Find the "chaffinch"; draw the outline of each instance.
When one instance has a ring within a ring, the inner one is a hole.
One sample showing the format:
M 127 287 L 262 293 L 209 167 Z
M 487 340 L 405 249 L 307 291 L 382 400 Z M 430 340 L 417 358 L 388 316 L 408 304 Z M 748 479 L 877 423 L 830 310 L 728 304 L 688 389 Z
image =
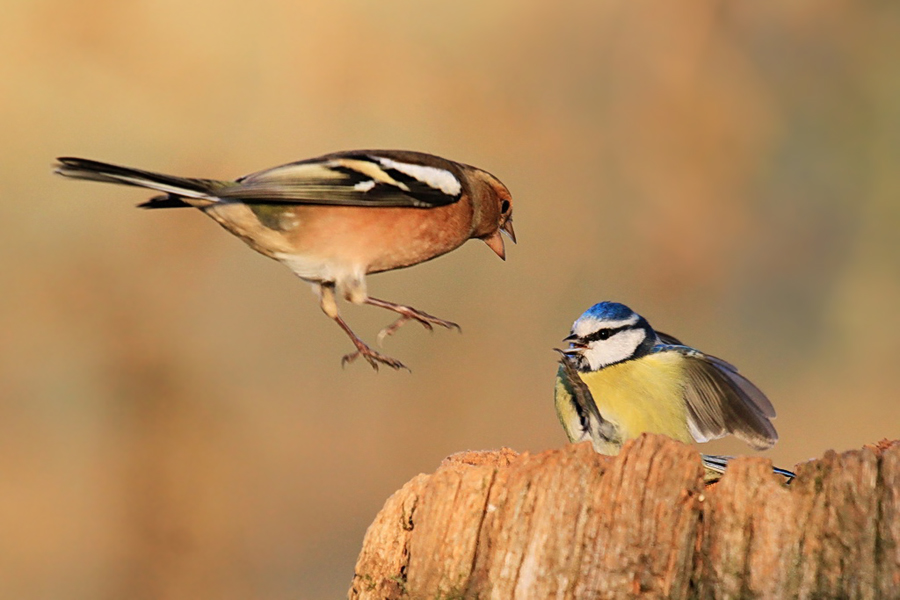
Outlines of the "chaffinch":
M 342 358 L 342 365 L 362 356 L 376 371 L 380 363 L 398 370 L 405 365 L 370 348 L 351 329 L 337 311 L 336 294 L 355 304 L 367 304 L 396 312 L 400 316 L 378 334 L 379 342 L 412 319 L 430 330 L 435 326 L 459 329 L 458 325 L 407 306 L 368 296 L 365 275 L 416 265 L 451 251 L 473 238 L 482 240 L 502 259 L 506 259 L 502 231 L 515 243 L 510 192 L 496 177 L 478 168 L 420 152 L 392 150 L 361 150 L 340 152 L 271 168 L 230 181 L 176 177 L 79 158 L 61 157 L 54 172 L 67 177 L 148 188 L 163 193 L 137 206 L 147 209 L 189 207 L 198 208 L 257 251 L 286 265 L 300 278 L 312 284 L 320 300 L 321 309 L 345 331 L 357 349 Z

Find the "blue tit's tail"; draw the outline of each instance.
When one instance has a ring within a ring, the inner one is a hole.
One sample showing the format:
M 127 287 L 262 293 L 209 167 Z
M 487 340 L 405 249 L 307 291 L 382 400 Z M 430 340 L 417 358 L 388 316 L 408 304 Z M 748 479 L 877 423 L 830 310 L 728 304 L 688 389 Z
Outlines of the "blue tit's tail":
M 216 190 L 228 186 L 228 183 L 214 180 L 185 178 L 173 176 L 115 165 L 87 159 L 60 156 L 54 172 L 66 177 L 146 188 L 165 193 L 138 206 L 145 208 L 201 207 L 210 205 L 217 201 L 215 196 Z
M 712 483 L 721 478 L 726 469 L 728 462 L 734 458 L 730 456 L 723 456 L 700 454 L 705 471 L 705 475 L 704 479 L 706 483 Z M 789 484 L 796 476 L 793 472 L 776 467 L 772 467 L 774 473 L 785 477 L 785 483 Z

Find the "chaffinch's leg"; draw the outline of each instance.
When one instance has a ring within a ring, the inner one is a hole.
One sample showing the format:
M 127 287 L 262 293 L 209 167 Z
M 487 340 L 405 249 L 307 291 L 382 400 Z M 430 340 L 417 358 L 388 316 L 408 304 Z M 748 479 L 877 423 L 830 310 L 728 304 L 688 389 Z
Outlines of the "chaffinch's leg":
M 402 315 L 391 324 L 380 331 L 377 337 L 379 344 L 383 342 L 384 338 L 396 332 L 402 325 L 411 320 L 417 321 L 425 327 L 429 331 L 433 330 L 433 324 L 450 329 L 455 328 L 461 332 L 460 326 L 456 323 L 438 318 L 409 306 L 394 303 L 367 296 L 363 301 L 366 304 L 390 310 Z
M 350 338 L 357 349 L 355 352 L 345 355 L 342 359 L 342 365 L 352 362 L 361 356 L 377 371 L 380 362 L 396 370 L 407 367 L 397 360 L 374 351 L 356 335 L 338 313 L 335 295 L 335 283 L 325 282 L 317 285 L 316 290 L 320 298 L 320 306 L 324 313 L 336 322 Z

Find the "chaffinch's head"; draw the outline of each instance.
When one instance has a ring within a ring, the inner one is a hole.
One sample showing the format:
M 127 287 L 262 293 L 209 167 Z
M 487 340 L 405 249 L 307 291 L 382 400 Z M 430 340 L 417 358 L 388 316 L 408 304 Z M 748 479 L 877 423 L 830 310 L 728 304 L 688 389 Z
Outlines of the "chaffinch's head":
M 473 220 L 473 233 L 471 237 L 483 240 L 498 256 L 505 260 L 505 248 L 501 233 L 505 233 L 513 243 L 517 242 L 512 222 L 512 214 L 513 210 L 511 194 L 504 184 L 488 172 L 472 167 L 468 167 L 473 171 L 470 179 L 472 183 L 472 200 L 475 213 Z

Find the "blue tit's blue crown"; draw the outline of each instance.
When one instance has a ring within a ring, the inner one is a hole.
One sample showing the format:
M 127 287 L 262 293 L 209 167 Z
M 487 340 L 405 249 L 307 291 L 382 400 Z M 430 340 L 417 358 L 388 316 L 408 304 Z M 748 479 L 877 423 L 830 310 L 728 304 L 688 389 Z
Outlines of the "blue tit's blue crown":
M 625 305 L 617 302 L 607 301 L 595 304 L 584 312 L 581 318 L 592 318 L 601 321 L 624 321 L 629 319 L 636 314 L 632 309 Z

